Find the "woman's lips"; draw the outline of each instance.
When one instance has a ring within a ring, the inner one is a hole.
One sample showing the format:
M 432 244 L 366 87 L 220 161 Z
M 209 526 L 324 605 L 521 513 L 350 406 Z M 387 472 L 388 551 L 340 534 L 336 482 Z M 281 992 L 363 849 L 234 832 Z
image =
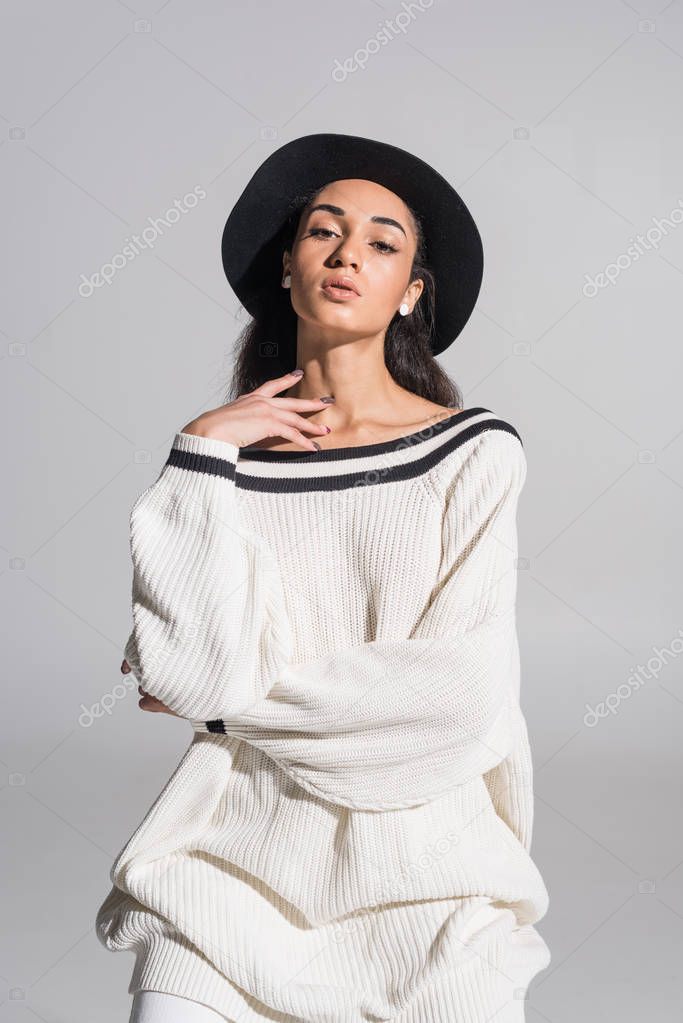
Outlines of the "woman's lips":
M 344 301 L 352 299 L 356 299 L 360 297 L 357 293 L 351 289 L 348 289 L 327 285 L 322 287 L 322 291 L 328 296 L 334 300 L 339 300 Z

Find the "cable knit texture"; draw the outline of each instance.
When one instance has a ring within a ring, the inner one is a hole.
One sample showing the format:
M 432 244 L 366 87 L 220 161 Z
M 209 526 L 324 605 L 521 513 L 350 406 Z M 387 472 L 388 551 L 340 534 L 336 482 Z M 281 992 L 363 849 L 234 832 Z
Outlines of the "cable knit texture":
M 129 949 L 137 955 L 129 992 L 149 988 L 200 1000 L 232 1020 L 328 1023 L 453 1021 L 511 1023 L 524 1019 L 524 993 L 532 977 L 551 962 L 549 950 L 533 926 L 548 910 L 548 893 L 530 854 L 533 813 L 532 761 L 520 697 L 520 661 L 516 627 L 517 508 L 528 468 L 518 431 L 488 409 L 476 408 L 453 414 L 397 441 L 310 453 L 247 448 L 179 432 L 158 479 L 137 498 L 130 515 L 133 627 L 124 652 L 143 688 L 190 722 L 193 738 L 178 767 L 118 856 L 111 870 L 112 889 L 96 915 L 97 936 L 109 950 Z

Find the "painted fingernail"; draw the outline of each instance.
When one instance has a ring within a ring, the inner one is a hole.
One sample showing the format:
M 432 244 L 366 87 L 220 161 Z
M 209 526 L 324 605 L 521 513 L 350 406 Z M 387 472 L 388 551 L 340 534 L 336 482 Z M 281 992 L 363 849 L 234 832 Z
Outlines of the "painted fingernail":
M 317 442 L 313 441 L 312 442 L 312 443 L 317 450 L 321 450 L 320 446 Z
M 335 398 L 333 396 L 327 395 L 322 397 L 318 400 L 320 400 L 325 403 L 333 403 L 335 402 Z
M 292 375 L 299 377 L 303 375 L 305 371 L 301 368 L 296 368 L 296 369 L 292 371 Z

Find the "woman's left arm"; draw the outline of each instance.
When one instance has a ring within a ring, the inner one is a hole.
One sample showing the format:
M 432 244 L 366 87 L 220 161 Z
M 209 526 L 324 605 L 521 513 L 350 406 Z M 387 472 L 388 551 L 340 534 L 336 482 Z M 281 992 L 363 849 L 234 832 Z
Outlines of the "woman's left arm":
M 130 514 L 130 547 L 133 566 L 132 595 L 133 628 L 123 653 L 142 689 L 178 716 L 190 719 L 240 711 L 264 694 L 275 662 L 288 655 L 288 633 L 280 629 L 282 598 L 280 577 L 270 552 L 261 537 L 244 528 L 238 513 L 235 474 L 239 448 L 229 442 L 182 432 L 177 433 L 167 460 L 157 480 L 136 499 Z

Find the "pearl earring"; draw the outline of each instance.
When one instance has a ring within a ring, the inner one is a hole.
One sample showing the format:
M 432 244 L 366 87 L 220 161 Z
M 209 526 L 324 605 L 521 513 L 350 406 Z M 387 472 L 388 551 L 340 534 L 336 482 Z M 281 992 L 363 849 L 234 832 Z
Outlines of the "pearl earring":
M 286 288 L 290 288 L 291 286 L 291 275 L 287 274 L 284 279 L 283 283 L 283 287 Z
M 407 303 L 402 303 L 400 307 L 399 306 L 399 311 L 400 315 L 404 316 L 407 315 L 408 311 L 409 311 L 409 307 Z

